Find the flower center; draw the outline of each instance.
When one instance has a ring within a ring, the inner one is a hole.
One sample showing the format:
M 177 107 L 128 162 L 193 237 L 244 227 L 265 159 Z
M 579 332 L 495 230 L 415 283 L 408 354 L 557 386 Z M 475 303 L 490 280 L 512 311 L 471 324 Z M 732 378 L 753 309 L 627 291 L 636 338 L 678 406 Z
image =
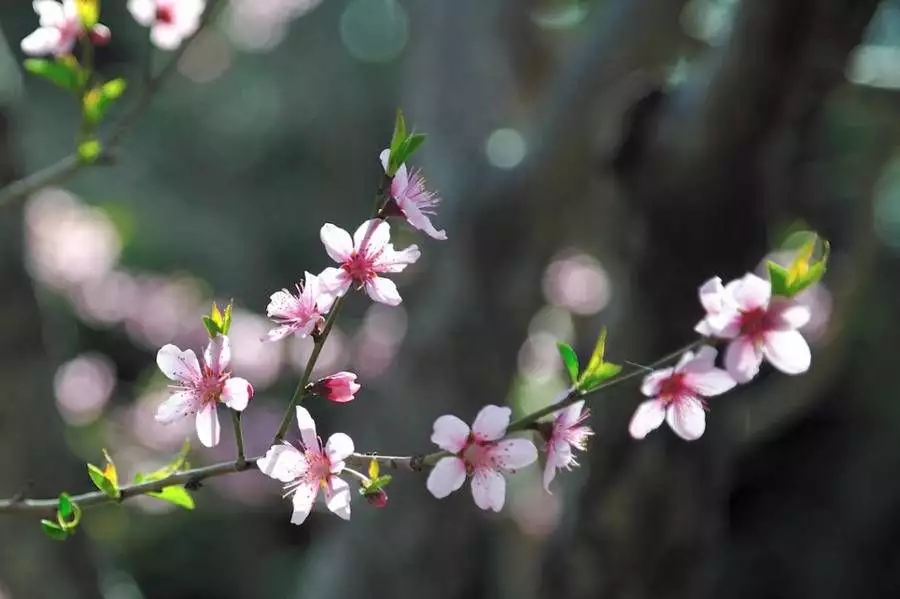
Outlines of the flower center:
M 678 400 L 686 391 L 686 386 L 684 382 L 685 373 L 674 373 L 661 382 L 659 389 L 659 397 L 667 403 L 671 403 Z
M 228 379 L 228 373 L 219 375 L 211 370 L 208 366 L 203 366 L 203 377 L 199 384 L 198 391 L 201 397 L 201 402 L 204 404 L 217 402 L 221 395 L 225 381 Z
M 741 335 L 756 339 L 763 335 L 766 332 L 771 329 L 771 319 L 767 310 L 761 307 L 741 313 L 739 322 Z
M 171 24 L 174 20 L 174 16 L 172 8 L 168 6 L 158 6 L 156 10 L 156 16 L 155 14 L 156 21 L 167 24 Z
M 354 251 L 348 260 L 341 265 L 341 268 L 355 281 L 361 284 L 366 282 L 373 278 L 376 274 L 372 267 L 372 259 L 363 253 Z
M 465 461 L 467 474 L 472 475 L 475 469 L 488 465 L 490 460 L 489 451 L 494 443 L 485 443 L 470 439 L 470 440 L 459 456 Z
M 318 451 L 307 451 L 306 454 L 308 465 L 307 475 L 309 479 L 319 482 L 323 487 L 327 484 L 328 480 L 331 475 L 331 464 L 327 456 L 320 450 Z

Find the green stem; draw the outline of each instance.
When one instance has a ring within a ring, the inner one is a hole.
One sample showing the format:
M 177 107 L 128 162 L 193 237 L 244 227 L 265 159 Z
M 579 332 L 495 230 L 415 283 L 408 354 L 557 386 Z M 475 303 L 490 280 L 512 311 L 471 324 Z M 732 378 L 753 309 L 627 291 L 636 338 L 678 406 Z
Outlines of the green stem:
M 77 141 L 79 145 L 85 141 L 89 140 L 93 129 L 93 125 L 89 119 L 85 107 L 85 103 L 91 90 L 91 83 L 93 76 L 93 63 L 94 49 L 88 35 L 82 36 L 82 68 L 84 75 L 84 79 L 79 100 L 79 106 L 81 114 L 81 124 Z
M 245 455 L 243 438 L 241 426 L 241 415 L 238 411 L 231 410 L 231 414 L 237 450 L 237 458 L 236 462 L 239 464 L 245 463 Z
M 273 446 L 282 442 L 292 420 L 294 409 L 300 403 L 310 381 L 311 375 L 319 356 L 336 320 L 345 298 L 340 296 L 335 302 L 325 322 L 322 332 L 314 338 L 314 346 L 308 360 L 303 374 L 291 398 L 280 425 L 273 440 Z

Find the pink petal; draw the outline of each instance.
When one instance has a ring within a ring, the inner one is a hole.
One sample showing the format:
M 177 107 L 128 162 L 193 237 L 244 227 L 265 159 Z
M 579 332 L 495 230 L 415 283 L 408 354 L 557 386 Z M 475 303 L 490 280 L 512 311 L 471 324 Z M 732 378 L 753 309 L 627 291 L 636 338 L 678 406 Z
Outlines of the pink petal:
M 776 368 L 782 372 L 793 375 L 803 373 L 809 369 L 811 362 L 811 353 L 808 343 L 798 331 L 771 331 L 766 333 L 764 338 L 763 353 L 767 360 Z
M 735 287 L 733 295 L 736 302 L 739 308 L 744 311 L 750 311 L 762 307 L 767 307 L 771 296 L 771 283 L 751 273 L 747 273 L 740 281 L 740 284 Z
M 353 251 L 353 243 L 348 232 L 330 223 L 326 223 L 320 230 L 320 238 L 325 248 L 327 253 L 335 262 L 342 263 L 349 259 Z
M 712 367 L 718 354 L 717 350 L 713 347 L 709 345 L 703 345 L 697 352 L 694 359 L 694 363 L 702 367 Z
M 433 433 L 430 440 L 442 449 L 451 453 L 459 453 L 466 445 L 470 430 L 467 424 L 457 417 L 452 415 L 444 415 L 435 420 L 433 427 Z
M 206 447 L 214 447 L 219 444 L 221 430 L 217 412 L 216 403 L 210 402 L 203 405 L 197 413 L 196 420 L 196 429 L 200 442 Z
M 286 316 L 292 313 L 297 303 L 296 299 L 288 290 L 284 289 L 271 294 L 266 310 L 267 317 L 282 316 Z
M 543 486 L 546 492 L 551 493 L 550 489 L 550 485 L 555 478 L 558 467 L 558 461 L 555 450 L 552 447 L 547 451 L 545 468 L 544 469 L 542 479 Z
M 407 190 L 409 183 L 408 170 L 405 164 L 401 164 L 398 168 L 391 182 L 391 195 L 396 201 L 403 196 Z
M 391 306 L 397 306 L 403 301 L 394 282 L 383 277 L 376 276 L 366 282 L 365 287 L 367 295 L 374 301 Z
M 466 477 L 466 470 L 465 463 L 460 458 L 450 456 L 442 458 L 436 463 L 428 477 L 426 484 L 428 490 L 435 498 L 442 499 L 460 488 L 464 482 Z
M 674 368 L 674 372 L 681 372 L 685 367 L 689 363 L 695 359 L 694 352 L 688 351 L 683 354 Z
M 333 296 L 329 299 L 323 298 L 320 308 L 323 312 L 329 310 L 334 298 L 343 296 L 349 290 L 352 280 L 348 273 L 344 269 L 330 267 L 323 270 L 318 276 L 320 286 L 323 294 Z
M 772 301 L 770 310 L 776 314 L 781 325 L 780 330 L 792 330 L 800 328 L 806 325 L 811 320 L 811 311 L 809 307 L 804 305 L 799 304 L 792 300 L 786 300 L 781 298 L 777 298 Z
M 317 276 L 307 271 L 304 271 L 304 283 L 302 297 L 307 298 L 314 301 L 318 297 L 321 292 L 321 287 Z
M 362 253 L 364 248 L 366 254 L 370 256 L 379 252 L 390 242 L 390 226 L 385 220 L 377 219 L 371 219 L 362 223 L 356 230 L 353 237 L 354 248 L 358 251 Z
M 325 447 L 325 454 L 332 466 L 331 472 L 337 474 L 343 469 L 343 461 L 354 452 L 354 444 L 351 438 L 347 435 L 343 433 L 334 433 L 329 438 Z
M 303 406 L 297 406 L 296 411 L 297 419 L 302 441 L 307 451 L 313 451 L 318 452 L 319 448 L 319 441 L 317 436 L 315 423 L 310 413 Z
M 279 445 L 272 446 L 263 457 L 257 460 L 257 466 L 262 473 L 274 479 L 287 483 L 294 481 L 308 469 L 308 463 L 303 453 L 286 441 Z
M 706 370 L 687 373 L 684 380 L 685 384 L 692 389 L 700 396 L 710 397 L 722 394 L 734 388 L 737 383 L 726 371 L 718 368 L 711 367 Z
M 673 368 L 666 368 L 652 372 L 644 377 L 641 387 L 641 393 L 649 397 L 655 397 L 659 394 L 661 384 L 673 374 Z
M 654 399 L 642 402 L 636 410 L 629 424 L 629 432 L 634 439 L 641 439 L 645 438 L 647 434 L 660 426 L 665 418 L 665 406 L 663 402 Z
M 584 399 L 575 402 L 561 411 L 557 417 L 559 426 L 563 428 L 569 428 L 573 426 L 578 422 L 582 415 L 582 411 L 585 403 Z
M 351 495 L 348 483 L 342 479 L 336 476 L 332 476 L 325 488 L 326 507 L 333 513 L 344 520 L 349 520 L 351 513 Z
M 265 336 L 264 341 L 273 342 L 279 341 L 283 339 L 292 333 L 292 328 L 287 325 L 283 325 L 270 330 Z
M 472 431 L 475 437 L 480 441 L 496 441 L 503 438 L 510 421 L 512 410 L 507 407 L 502 407 L 494 405 L 487 405 L 478 413 L 472 426 Z
M 212 369 L 215 373 L 221 373 L 227 370 L 231 360 L 231 356 L 230 341 L 228 337 L 223 335 L 218 335 L 210 340 L 204 353 L 204 358 L 206 365 Z
M 157 355 L 157 363 L 163 374 L 171 380 L 187 383 L 199 381 L 202 377 L 199 363 L 196 356 L 193 351 L 189 349 L 183 352 L 176 346 L 171 344 L 167 344 L 160 349 Z
M 483 510 L 492 510 L 496 512 L 500 512 L 505 502 L 506 482 L 502 474 L 495 470 L 485 468 L 481 468 L 476 470 L 472 478 L 471 487 L 473 498 L 477 506 Z
M 762 349 L 750 340 L 745 337 L 739 337 L 730 343 L 726 351 L 725 360 L 726 371 L 739 383 L 745 383 L 751 380 L 758 374 L 763 356 Z
M 447 236 L 445 231 L 436 229 L 427 215 L 421 212 L 419 208 L 412 202 L 406 202 L 401 208 L 409 223 L 415 228 L 422 231 L 434 239 L 439 240 L 446 240 Z
M 253 388 L 245 378 L 235 377 L 227 380 L 224 384 L 221 399 L 226 406 L 238 412 L 243 411 L 247 406 L 253 394 Z
M 704 283 L 699 289 L 699 299 L 704 309 L 709 313 L 719 313 L 723 308 L 723 304 L 724 288 L 720 277 L 713 277 Z
M 22 39 L 20 46 L 23 52 L 30 56 L 38 56 L 52 54 L 58 54 L 64 51 L 62 47 L 62 37 L 59 30 L 55 28 L 45 27 L 41 27 Z
M 534 444 L 530 441 L 526 439 L 517 438 L 515 439 L 505 439 L 499 442 L 488 450 L 489 459 L 497 467 L 509 471 L 514 471 L 534 463 L 538 457 L 538 453 Z
M 397 273 L 403 271 L 407 266 L 416 262 L 420 258 L 421 253 L 418 247 L 414 244 L 400 251 L 395 250 L 389 243 L 378 257 L 373 266 L 377 272 Z
M 172 24 L 168 24 L 157 22 L 151 28 L 150 38 L 153 45 L 162 50 L 170 51 L 178 48 L 185 37 L 185 33 L 178 27 Z
M 291 523 L 297 525 L 301 525 L 307 518 L 311 511 L 318 493 L 318 483 L 310 481 L 296 487 L 293 493 L 292 499 L 293 511 L 291 519 Z
M 162 424 L 169 424 L 196 412 L 200 404 L 200 399 L 198 395 L 191 391 L 180 391 L 173 394 L 158 407 L 155 416 L 155 420 Z
M 705 430 L 705 411 L 703 405 L 698 399 L 691 397 L 682 397 L 679 401 L 671 405 L 667 411 L 666 419 L 669 425 L 675 433 L 683 439 L 689 441 L 699 438 Z

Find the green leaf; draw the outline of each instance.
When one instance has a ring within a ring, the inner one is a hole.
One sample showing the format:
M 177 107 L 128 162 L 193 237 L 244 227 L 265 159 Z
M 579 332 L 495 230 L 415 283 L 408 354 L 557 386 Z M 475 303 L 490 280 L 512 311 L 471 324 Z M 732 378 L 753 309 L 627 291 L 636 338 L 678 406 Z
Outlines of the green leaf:
M 106 473 L 96 466 L 92 464 L 87 464 L 89 475 L 92 481 L 97 488 L 106 495 L 117 500 L 121 494 L 115 482 L 109 478 Z
M 221 325 L 222 334 L 227 335 L 230 329 L 232 318 L 232 312 L 233 302 L 229 302 L 229 303 L 225 308 L 222 326 Z
M 214 338 L 216 336 L 221 332 L 218 327 L 218 326 L 214 320 L 208 316 L 204 315 L 202 318 L 203 323 L 207 331 L 210 338 Z
M 565 343 L 559 342 L 557 345 L 559 353 L 566 368 L 572 383 L 574 384 L 578 382 L 579 368 L 579 364 L 577 356 L 573 348 Z
M 398 166 L 407 161 L 420 146 L 424 143 L 426 136 L 423 134 L 411 134 L 402 145 L 397 158 Z
M 102 85 L 91 90 L 85 94 L 82 100 L 84 114 L 87 120 L 93 124 L 100 123 L 108 110 L 111 106 L 124 92 L 127 86 L 124 79 L 119 78 L 108 81 Z
M 70 533 L 65 529 L 50 520 L 42 519 L 41 524 L 42 529 L 45 534 L 52 539 L 60 541 L 66 540 Z
M 181 449 L 172 462 L 148 474 L 138 473 L 135 475 L 134 484 L 139 484 L 143 482 L 147 482 L 161 480 L 168 477 L 186 467 L 187 463 L 186 459 L 190 449 L 190 442 L 187 438 L 183 444 Z
M 373 458 L 370 462 L 368 468 L 368 477 L 372 480 L 379 478 L 380 470 L 380 466 L 377 460 Z
M 99 158 L 102 153 L 102 145 L 99 140 L 93 139 L 89 139 L 78 144 L 77 153 L 82 163 L 87 164 L 92 164 Z
M 193 510 L 195 506 L 193 499 L 183 485 L 176 485 L 163 488 L 160 492 L 146 494 L 157 499 L 171 503 L 189 510 Z
M 99 0 L 76 0 L 76 3 L 78 15 L 85 29 L 89 30 L 95 26 L 99 20 L 99 14 L 100 10 L 99 5 Z
M 618 375 L 622 368 L 620 365 L 609 363 L 603 363 L 587 376 L 583 376 L 578 386 L 579 389 L 584 393 L 590 392 L 604 382 Z
M 773 295 L 788 296 L 790 288 L 788 281 L 789 275 L 787 269 L 772 261 L 767 261 L 767 267 Z
M 76 528 L 81 518 L 81 509 L 72 499 L 67 493 L 61 493 L 58 502 L 57 520 L 59 526 L 65 530 L 68 530 Z
M 84 74 L 78 62 L 73 57 L 61 57 L 55 60 L 37 59 L 27 59 L 22 63 L 25 70 L 37 76 L 41 77 L 62 88 L 74 93 L 79 93 L 84 83 Z
M 68 520 L 74 516 L 74 509 L 71 497 L 66 493 L 61 493 L 58 502 L 58 511 L 60 516 L 66 520 Z
M 781 296 L 790 298 L 819 281 L 826 272 L 830 251 L 829 241 L 821 240 L 822 254 L 818 261 L 813 258 L 820 238 L 814 233 L 810 232 L 800 232 L 793 236 L 804 235 L 806 240 L 796 253 L 795 257 L 787 267 L 783 267 L 769 260 L 767 266 L 773 295 Z

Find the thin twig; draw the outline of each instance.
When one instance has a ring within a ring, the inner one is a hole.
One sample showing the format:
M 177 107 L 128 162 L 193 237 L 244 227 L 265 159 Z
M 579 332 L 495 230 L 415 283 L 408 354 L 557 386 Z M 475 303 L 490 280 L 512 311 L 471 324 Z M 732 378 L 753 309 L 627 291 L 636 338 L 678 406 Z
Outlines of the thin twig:
M 241 426 L 241 414 L 235 410 L 231 410 L 231 414 L 234 431 L 236 447 L 237 449 L 237 458 L 236 462 L 240 464 L 246 463 L 243 438 Z
M 212 0 L 201 24 L 197 31 L 182 43 L 180 47 L 174 51 L 169 61 L 157 75 L 149 80 L 134 104 L 112 127 L 108 136 L 102 146 L 103 154 L 95 163 L 81 161 L 77 153 L 73 153 L 42 169 L 0 188 L 0 208 L 26 196 L 44 187 L 65 181 L 85 167 L 95 164 L 108 164 L 111 160 L 111 154 L 141 115 L 165 82 L 175 70 L 181 57 L 196 37 L 209 23 L 220 7 L 225 4 L 223 0 Z

